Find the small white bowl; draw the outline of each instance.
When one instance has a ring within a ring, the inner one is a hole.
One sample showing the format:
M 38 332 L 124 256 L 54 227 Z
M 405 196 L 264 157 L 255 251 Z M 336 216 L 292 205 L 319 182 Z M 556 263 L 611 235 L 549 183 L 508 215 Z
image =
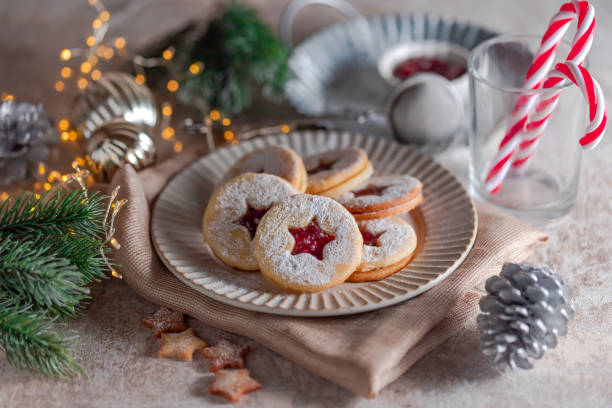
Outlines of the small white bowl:
M 451 137 L 455 131 L 463 126 L 466 120 L 469 97 L 469 84 L 467 70 L 468 49 L 446 41 L 428 40 L 406 42 L 390 48 L 383 53 L 378 62 L 378 70 L 381 77 L 396 89 L 394 94 L 410 95 L 412 99 L 409 103 L 405 98 L 403 102 L 404 108 L 395 105 L 393 94 L 391 98 L 392 108 L 395 112 L 389 118 L 394 135 L 405 142 L 414 142 L 418 144 L 439 143 Z M 402 62 L 414 58 L 433 58 L 443 61 L 465 65 L 467 72 L 452 80 L 448 80 L 444 76 L 429 72 L 418 72 L 403 80 L 394 75 L 394 71 Z M 410 88 L 416 88 L 408 94 Z

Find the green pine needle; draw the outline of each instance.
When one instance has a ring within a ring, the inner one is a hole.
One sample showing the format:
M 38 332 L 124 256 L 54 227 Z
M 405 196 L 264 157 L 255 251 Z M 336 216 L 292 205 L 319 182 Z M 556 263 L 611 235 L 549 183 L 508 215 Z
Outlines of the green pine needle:
M 181 99 L 189 103 L 195 103 L 199 109 L 219 109 L 228 114 L 237 114 L 251 105 L 255 85 L 260 86 L 264 94 L 272 97 L 281 95 L 288 76 L 288 50 L 275 36 L 270 28 L 260 20 L 255 10 L 235 1 L 229 3 L 223 14 L 209 24 L 204 35 L 197 39 L 187 52 L 178 55 L 177 60 L 183 64 L 186 75 L 179 92 Z M 194 61 L 204 63 L 204 68 L 194 75 L 187 70 Z
M 67 259 L 72 264 L 76 266 L 80 272 L 84 283 L 98 282 L 102 279 L 107 277 L 106 272 L 107 266 L 100 252 L 101 243 L 100 239 L 93 238 L 86 236 L 77 236 L 70 234 L 71 235 L 58 236 L 48 240 L 52 243 L 52 250 L 58 257 Z M 109 247 L 104 247 L 103 250 L 106 255 L 110 252 Z
M 61 257 L 54 249 L 53 237 L 35 241 L 20 241 L 9 238 L 5 238 L 0 244 L 0 290 L 27 304 L 31 304 L 34 310 L 43 312 L 51 316 L 64 316 L 75 317 L 79 311 L 79 304 L 88 297 L 89 291 L 84 285 L 85 281 L 77 265 L 71 264 L 69 260 Z
M 46 193 L 39 200 L 31 193 L 23 193 L 14 200 L 10 199 L 3 202 L 0 206 L 0 236 L 10 234 L 38 236 L 51 234 L 62 235 L 77 231 L 82 235 L 98 236 L 104 233 L 104 226 L 101 221 L 105 211 L 104 196 L 96 193 L 88 196 L 85 190 L 76 190 L 69 193 L 63 190 L 59 190 L 55 193 Z
M 82 374 L 83 370 L 76 361 L 72 351 L 77 337 L 71 332 L 61 335 L 53 329 L 53 321 L 45 320 L 42 314 L 33 311 L 29 308 L 21 305 L 16 300 L 10 300 L 7 294 L 0 293 L 0 349 L 5 352 L 8 362 L 14 367 L 61 378 L 66 378 L 78 373 Z
M 5 351 L 7 359 L 13 366 L 48 375 L 63 378 L 83 371 L 76 362 L 72 352 L 76 338 L 74 333 L 60 334 L 57 320 L 67 317 L 77 317 L 90 293 L 87 284 L 106 277 L 106 263 L 101 252 L 108 254 L 110 249 L 105 245 L 105 233 L 109 225 L 105 219 L 108 197 L 96 193 L 88 195 L 84 190 L 69 191 L 61 189 L 53 193 L 48 193 L 37 199 L 33 193 L 25 193 L 5 201 L 0 207 L 0 349 Z

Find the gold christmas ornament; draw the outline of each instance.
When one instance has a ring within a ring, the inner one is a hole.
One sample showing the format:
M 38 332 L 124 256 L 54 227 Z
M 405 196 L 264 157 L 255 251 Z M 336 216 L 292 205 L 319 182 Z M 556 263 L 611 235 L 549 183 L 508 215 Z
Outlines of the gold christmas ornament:
M 146 85 L 138 83 L 131 75 L 121 72 L 105 72 L 98 80 L 90 82 L 80 93 L 77 97 L 72 112 L 72 123 L 85 139 L 89 139 L 95 131 L 104 123 L 113 119 L 122 119 L 130 123 L 154 127 L 158 120 L 158 113 L 154 97 L 151 91 Z
M 144 126 L 131 123 L 122 119 L 115 119 L 105 123 L 93 132 L 87 143 L 87 164 L 94 176 L 101 181 L 110 181 L 118 168 L 125 163 L 130 164 L 136 171 L 154 164 L 156 156 L 155 144 Z

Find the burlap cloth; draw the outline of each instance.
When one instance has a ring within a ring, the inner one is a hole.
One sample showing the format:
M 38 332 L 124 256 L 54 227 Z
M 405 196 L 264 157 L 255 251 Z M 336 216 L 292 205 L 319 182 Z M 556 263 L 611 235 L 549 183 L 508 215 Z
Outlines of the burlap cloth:
M 181 311 L 209 325 L 249 337 L 311 371 L 359 395 L 371 397 L 410 368 L 418 360 L 443 342 L 477 314 L 479 295 L 472 288 L 489 276 L 498 273 L 503 262 L 519 262 L 526 258 L 535 247 L 546 241 L 546 235 L 486 206 L 477 205 L 479 228 L 476 241 L 469 255 L 460 267 L 441 283 L 417 297 L 401 304 L 376 311 L 352 316 L 321 318 L 291 318 L 248 311 L 222 304 L 199 293 L 182 283 L 162 265 L 153 248 L 150 236 L 150 210 L 154 199 L 170 177 L 203 152 L 200 147 L 193 149 L 153 168 L 137 173 L 129 166 L 120 170 L 113 179 L 113 185 L 121 185 L 121 197 L 129 199 L 129 203 L 120 213 L 116 236 L 123 246 L 114 255 L 126 283 L 138 294 L 151 302 Z

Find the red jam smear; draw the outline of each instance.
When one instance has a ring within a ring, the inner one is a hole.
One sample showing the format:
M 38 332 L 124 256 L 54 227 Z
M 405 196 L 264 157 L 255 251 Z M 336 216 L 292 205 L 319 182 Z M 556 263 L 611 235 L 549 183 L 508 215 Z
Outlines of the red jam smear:
M 333 162 L 320 162 L 318 166 L 314 169 L 313 169 L 308 172 L 309 174 L 313 174 L 318 173 L 323 171 L 332 169 L 335 163 L 335 161 L 331 161 Z
M 245 227 L 249 232 L 252 240 L 254 238 L 257 227 L 259 223 L 265 214 L 270 208 L 257 209 L 249 206 L 246 213 L 239 219 L 239 224 Z
M 378 235 L 366 230 L 360 230 L 361 233 L 363 238 L 363 244 L 365 245 L 372 246 L 376 246 L 377 244 Z
M 464 74 L 467 70 L 465 65 L 457 62 L 444 61 L 436 58 L 421 57 L 419 58 L 413 58 L 406 60 L 395 67 L 393 74 L 396 77 L 403 80 L 417 73 L 424 72 L 428 72 L 438 74 L 443 76 L 449 80 L 453 80 Z
M 289 231 L 295 240 L 295 245 L 292 252 L 292 255 L 296 255 L 302 253 L 307 253 L 312 255 L 321 261 L 323 258 L 323 250 L 328 243 L 335 240 L 335 236 L 327 233 L 320 228 L 317 222 L 314 219 L 310 224 L 303 228 L 290 228 Z
M 387 187 L 381 186 L 368 186 L 363 189 L 356 191 L 353 193 L 355 197 L 366 196 L 380 196 L 383 194 Z

